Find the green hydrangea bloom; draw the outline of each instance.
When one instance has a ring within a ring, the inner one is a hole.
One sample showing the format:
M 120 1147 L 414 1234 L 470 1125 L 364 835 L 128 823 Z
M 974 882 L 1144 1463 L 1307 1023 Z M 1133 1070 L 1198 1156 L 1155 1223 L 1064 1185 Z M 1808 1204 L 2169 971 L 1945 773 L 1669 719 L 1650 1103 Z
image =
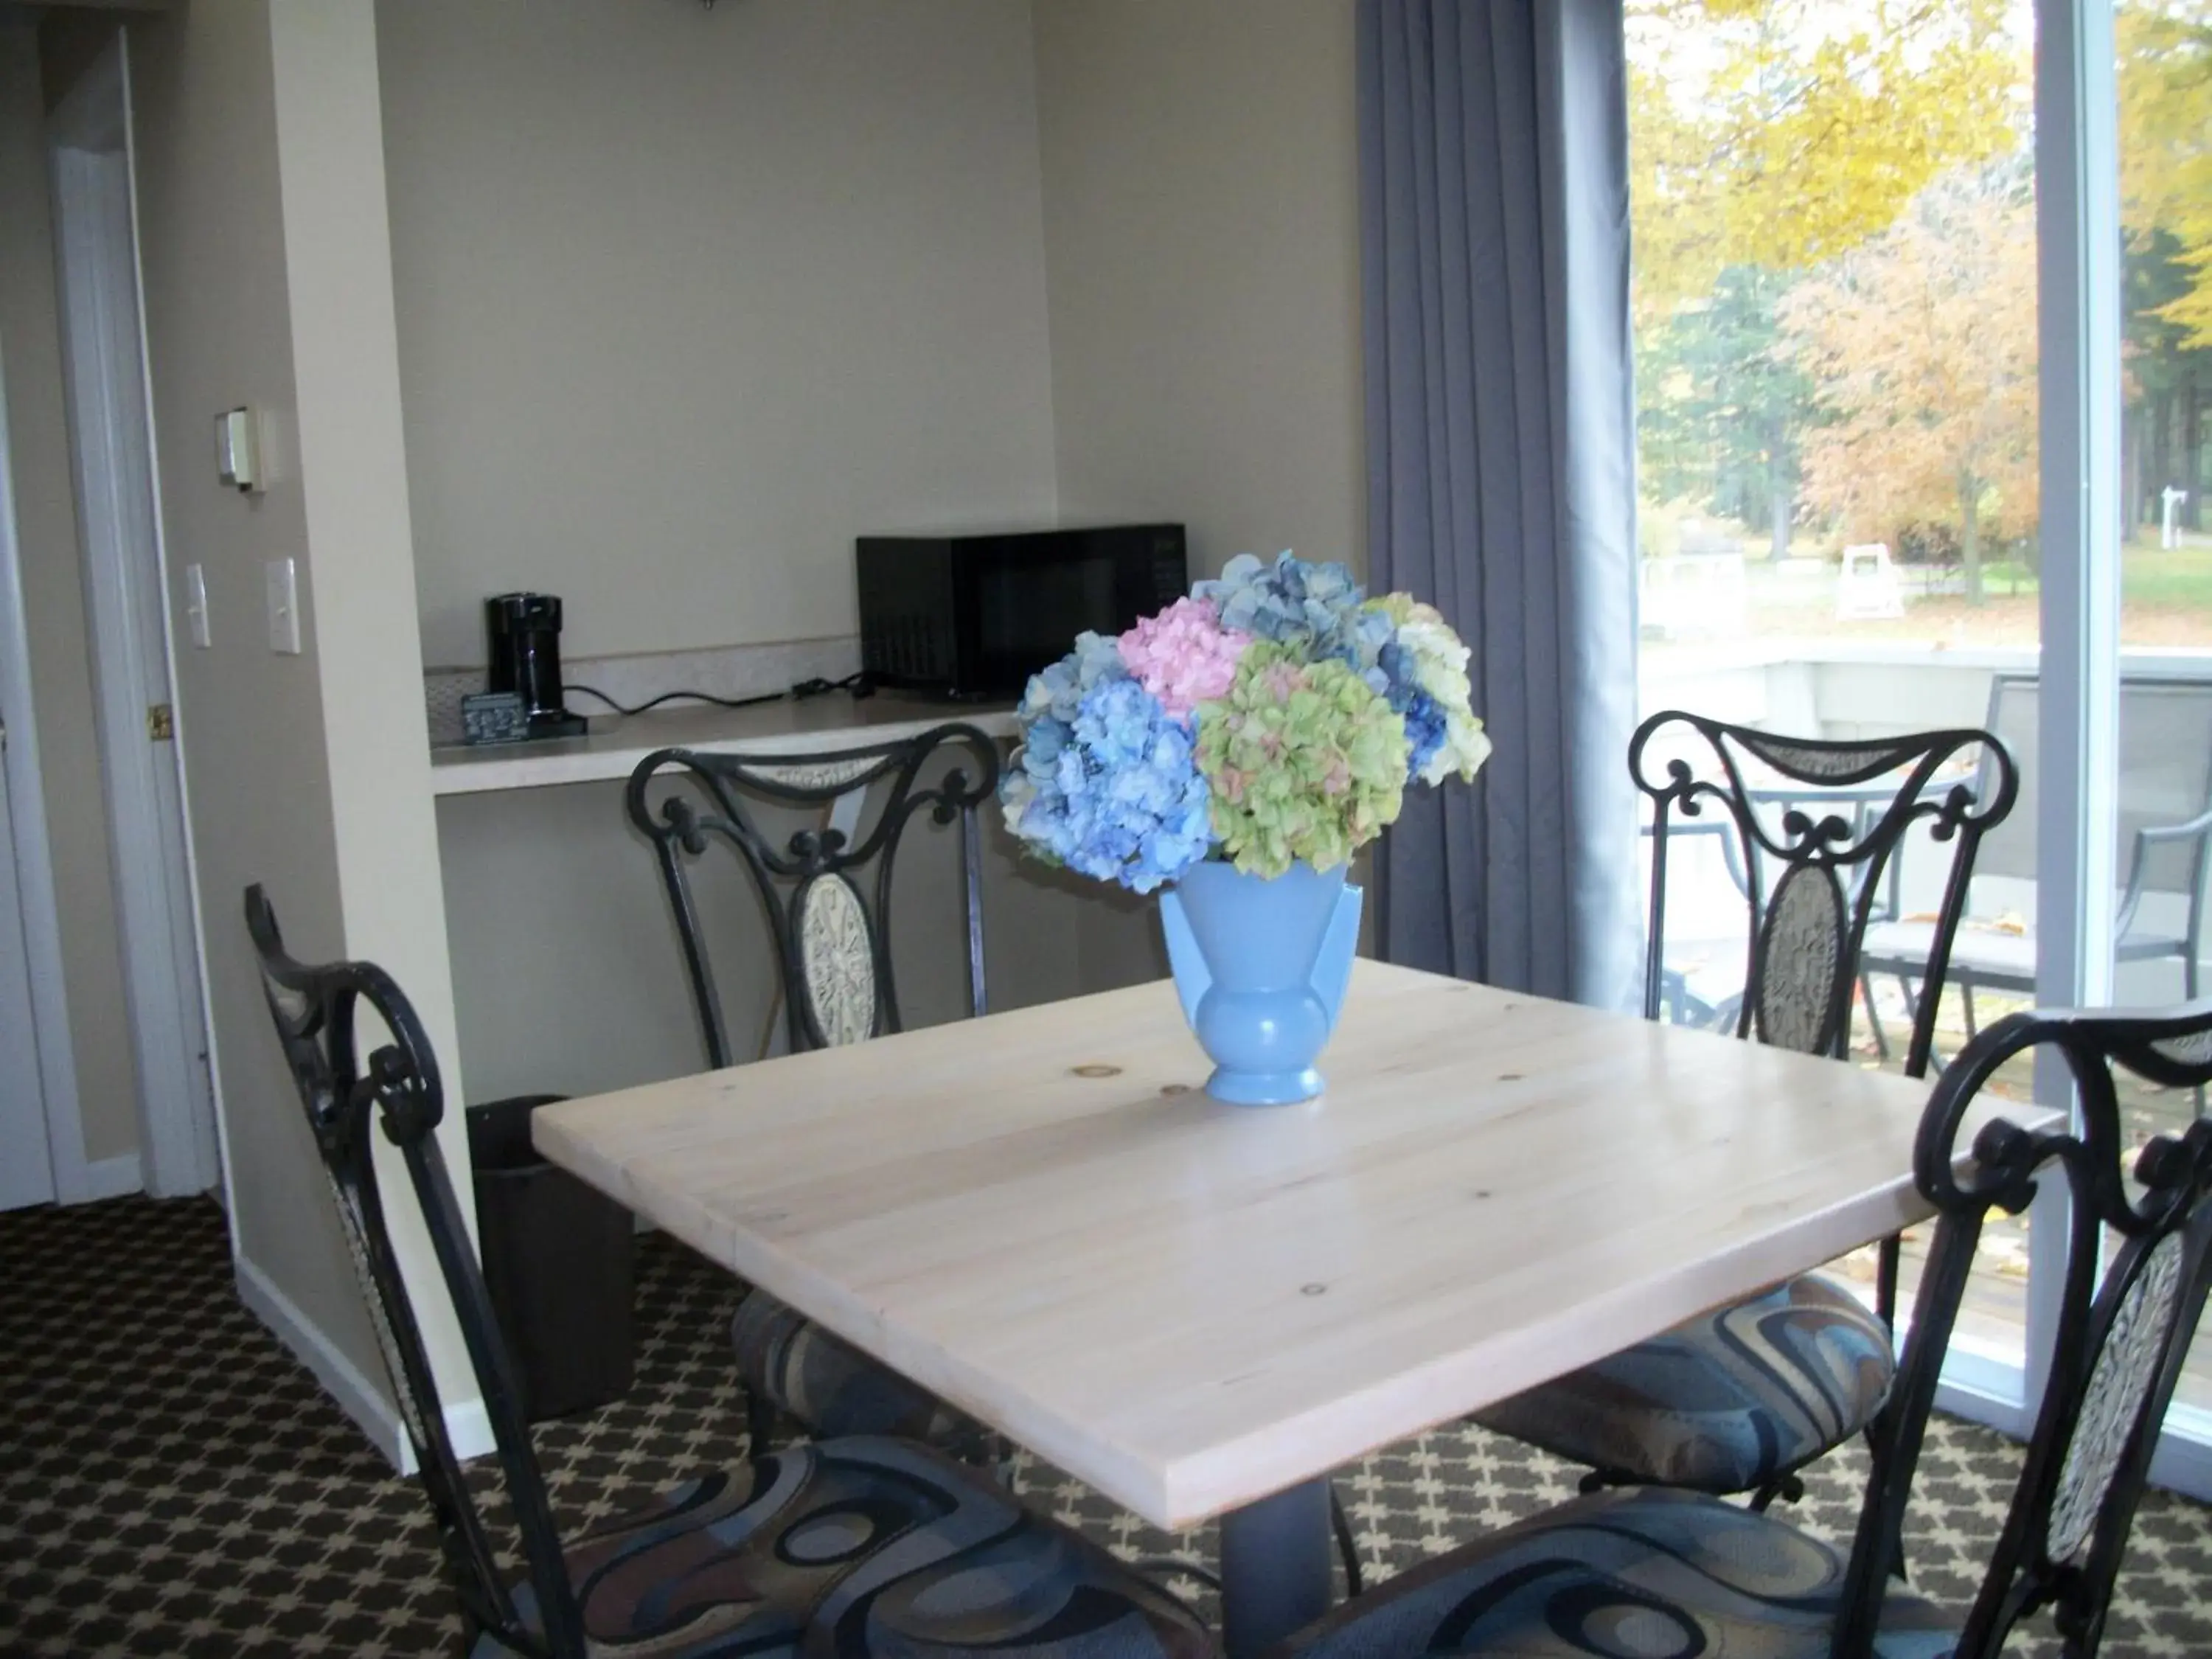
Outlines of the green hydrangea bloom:
M 1301 860 L 1320 869 L 1340 865 L 1399 816 L 1410 754 L 1403 720 L 1351 667 L 1340 660 L 1306 663 L 1298 651 L 1261 640 L 1245 649 L 1227 696 L 1199 705 L 1197 761 L 1212 792 L 1212 828 L 1222 848 L 1241 872 L 1273 878 Z

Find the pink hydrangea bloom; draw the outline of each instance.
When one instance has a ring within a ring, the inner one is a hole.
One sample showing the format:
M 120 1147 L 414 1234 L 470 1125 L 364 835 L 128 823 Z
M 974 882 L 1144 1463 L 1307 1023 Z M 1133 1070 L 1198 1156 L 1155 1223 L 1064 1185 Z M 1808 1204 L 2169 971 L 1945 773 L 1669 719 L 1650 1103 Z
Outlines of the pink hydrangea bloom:
M 1231 687 L 1238 658 L 1250 641 L 1250 635 L 1223 628 L 1212 601 L 1185 597 L 1153 617 L 1141 619 L 1117 641 L 1123 665 L 1170 714 L 1179 718 L 1189 714 L 1199 703 L 1224 696 Z

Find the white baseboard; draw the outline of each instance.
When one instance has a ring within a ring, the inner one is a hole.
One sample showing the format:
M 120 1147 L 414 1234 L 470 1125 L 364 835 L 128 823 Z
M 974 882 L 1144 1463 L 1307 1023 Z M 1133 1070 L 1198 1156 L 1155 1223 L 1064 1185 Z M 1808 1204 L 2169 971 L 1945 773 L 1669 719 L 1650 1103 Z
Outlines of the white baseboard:
M 81 1166 L 81 1176 L 73 1191 L 65 1195 L 64 1201 L 73 1203 L 92 1202 L 141 1192 L 143 1188 L 140 1157 L 135 1152 L 86 1163 Z
M 479 1399 L 446 1407 L 444 1416 L 448 1438 L 457 1459 L 465 1462 L 496 1450 L 495 1441 L 483 1402 Z
M 368 1376 L 254 1264 L 241 1258 L 235 1262 L 238 1287 L 241 1300 L 315 1376 L 337 1403 L 400 1475 L 411 1475 L 416 1467 L 412 1448 L 384 1384 Z M 495 1449 L 495 1443 L 482 1401 L 473 1398 L 445 1408 L 446 1431 L 456 1457 L 465 1462 Z
M 2165 1421 L 2166 1429 L 2154 1454 L 2148 1475 L 2153 1483 L 2201 1502 L 2212 1498 L 2212 1413 L 2186 1406 L 2171 1406 Z
M 1934 1402 L 1939 1410 L 1982 1425 L 2019 1442 L 2027 1439 L 2031 1425 L 2015 1394 L 2008 1397 L 2006 1382 L 2017 1386 L 2017 1370 L 1971 1352 L 1972 1344 L 1955 1342 Z M 2151 1484 L 2201 1502 L 2212 1499 L 2212 1413 L 2179 1404 L 2171 1407 L 2148 1474 Z
M 237 1287 L 242 1302 L 314 1376 L 343 1411 L 361 1428 L 374 1446 L 403 1474 L 412 1471 L 413 1457 L 395 1407 L 381 1382 L 371 1381 L 255 1264 L 241 1257 L 235 1261 Z

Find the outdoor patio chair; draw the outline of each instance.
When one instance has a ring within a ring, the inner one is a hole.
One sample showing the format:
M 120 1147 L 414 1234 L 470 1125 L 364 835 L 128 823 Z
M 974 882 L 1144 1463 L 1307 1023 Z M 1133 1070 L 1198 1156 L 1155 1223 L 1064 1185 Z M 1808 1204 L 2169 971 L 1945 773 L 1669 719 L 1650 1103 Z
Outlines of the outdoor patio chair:
M 2209 863 L 2212 863 L 2212 681 L 2142 676 L 2125 678 L 2121 684 L 2118 824 L 2123 882 L 2115 922 L 2116 962 L 2125 964 L 2178 959 L 2183 997 L 2198 994 Z M 2000 675 L 1992 683 L 1988 727 L 2022 767 L 2015 809 L 1985 837 L 1975 875 L 2035 880 L 2039 682 L 2033 675 Z M 2032 927 L 2006 924 L 1972 902 L 1950 945 L 1948 982 L 1960 990 L 1966 1036 L 1978 1029 L 1977 990 L 2033 996 L 2036 983 L 2036 939 Z M 1920 998 L 1935 923 L 1902 915 L 1893 882 L 1887 917 L 1868 927 L 1862 962 L 1869 975 L 1894 977 L 1905 989 L 1909 1012 Z M 1888 1057 L 1887 1036 L 1869 1000 L 1869 1012 L 1880 1052 Z M 1975 789 L 1983 796 L 1996 785 L 1985 763 Z
M 2101 1012 L 2016 1015 L 1990 1027 L 1966 1048 L 1932 1093 L 1913 1150 L 1914 1183 L 1938 1218 L 1900 1371 L 1870 1434 L 1871 1473 L 1849 1548 L 1704 1493 L 1650 1489 L 1589 1494 L 1419 1565 L 1310 1626 L 1279 1650 L 1276 1659 L 1618 1659 L 1626 1655 L 1997 1659 L 2018 1625 L 2047 1608 L 2069 1659 L 2095 1655 L 2158 1435 L 2203 1309 L 2212 1262 L 2212 1122 L 2201 1121 L 2129 1158 L 2113 1085 L 2115 1067 L 2172 1089 L 2212 1079 L 2212 1002 L 2152 1016 Z M 1962 1616 L 1909 1591 L 1893 1576 L 1925 1431 L 1984 1224 L 1999 1212 L 2018 1213 L 2045 1184 L 2063 1180 L 2073 1201 L 2050 1370 L 2009 1508 L 1981 1580 Z M 1997 1119 L 1968 1139 L 1963 1125 L 1985 1085 L 2014 1056 L 2047 1046 L 2069 1067 L 2078 1089 L 2081 1133 L 2063 1117 L 2033 1130 Z M 2110 1237 L 2110 1266 L 2099 1279 L 2100 1243 Z
M 1990 733 L 1964 729 L 1846 743 L 1790 738 L 1679 712 L 1650 717 L 1634 734 L 1628 765 L 1652 807 L 1652 851 L 1645 1015 L 1660 1018 L 1668 989 L 1665 963 L 1670 843 L 1680 819 L 1697 835 L 1712 822 L 1728 825 L 1741 859 L 1746 950 L 1734 1035 L 1838 1060 L 1846 1055 L 1862 939 L 1887 870 L 1915 827 L 1929 825 L 1952 862 L 1929 972 L 1941 982 L 1943 945 L 1960 915 L 1982 836 L 2012 808 L 2011 763 Z M 1749 1492 L 1755 1509 L 1802 1491 L 1796 1470 L 1863 1431 L 1887 1397 L 1896 1370 L 1891 1330 L 1899 1258 L 1894 1237 L 1880 1247 L 1875 1308 L 1825 1276 L 1810 1273 L 1692 1319 L 1656 1337 L 1479 1413 L 1479 1423 L 1592 1469 L 1584 1486 L 1669 1485 L 1719 1495 Z M 1923 998 L 1905 1070 L 1923 1076 L 1932 1045 L 1934 1005 Z M 1984 766 L 1994 787 L 1979 794 L 1966 781 Z

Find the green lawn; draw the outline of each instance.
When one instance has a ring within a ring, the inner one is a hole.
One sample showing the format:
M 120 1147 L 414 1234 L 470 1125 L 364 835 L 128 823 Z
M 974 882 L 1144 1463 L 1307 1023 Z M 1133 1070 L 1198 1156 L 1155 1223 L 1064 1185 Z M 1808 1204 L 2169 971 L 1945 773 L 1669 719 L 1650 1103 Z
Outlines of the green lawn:
M 1901 620 L 1837 623 L 1830 589 L 1808 584 L 1769 563 L 1764 538 L 1744 538 L 1753 634 L 1943 640 L 1953 643 L 2029 644 L 2037 637 L 2039 580 L 2032 569 L 2015 560 L 1995 560 L 1984 566 L 1984 604 L 1972 607 L 1959 594 L 1917 592 L 1921 568 L 1899 567 L 1907 613 Z M 2123 641 L 2132 647 L 2212 647 L 2212 536 L 2198 534 L 2174 550 L 2160 550 L 2153 538 L 2122 547 Z M 1806 540 L 1792 547 L 1796 560 L 1829 562 L 1832 550 Z
M 2126 604 L 2212 611 L 2212 538 L 2174 550 L 2162 550 L 2153 544 L 2123 545 L 2121 560 L 2123 600 Z M 2032 595 L 2039 592 L 2039 579 L 2026 564 L 2002 559 L 1984 563 L 1984 587 L 1992 593 Z
M 2212 538 L 2197 538 L 2197 544 L 2166 551 L 2152 545 L 2124 548 L 2122 557 L 2123 598 L 2125 604 L 2212 611 Z

